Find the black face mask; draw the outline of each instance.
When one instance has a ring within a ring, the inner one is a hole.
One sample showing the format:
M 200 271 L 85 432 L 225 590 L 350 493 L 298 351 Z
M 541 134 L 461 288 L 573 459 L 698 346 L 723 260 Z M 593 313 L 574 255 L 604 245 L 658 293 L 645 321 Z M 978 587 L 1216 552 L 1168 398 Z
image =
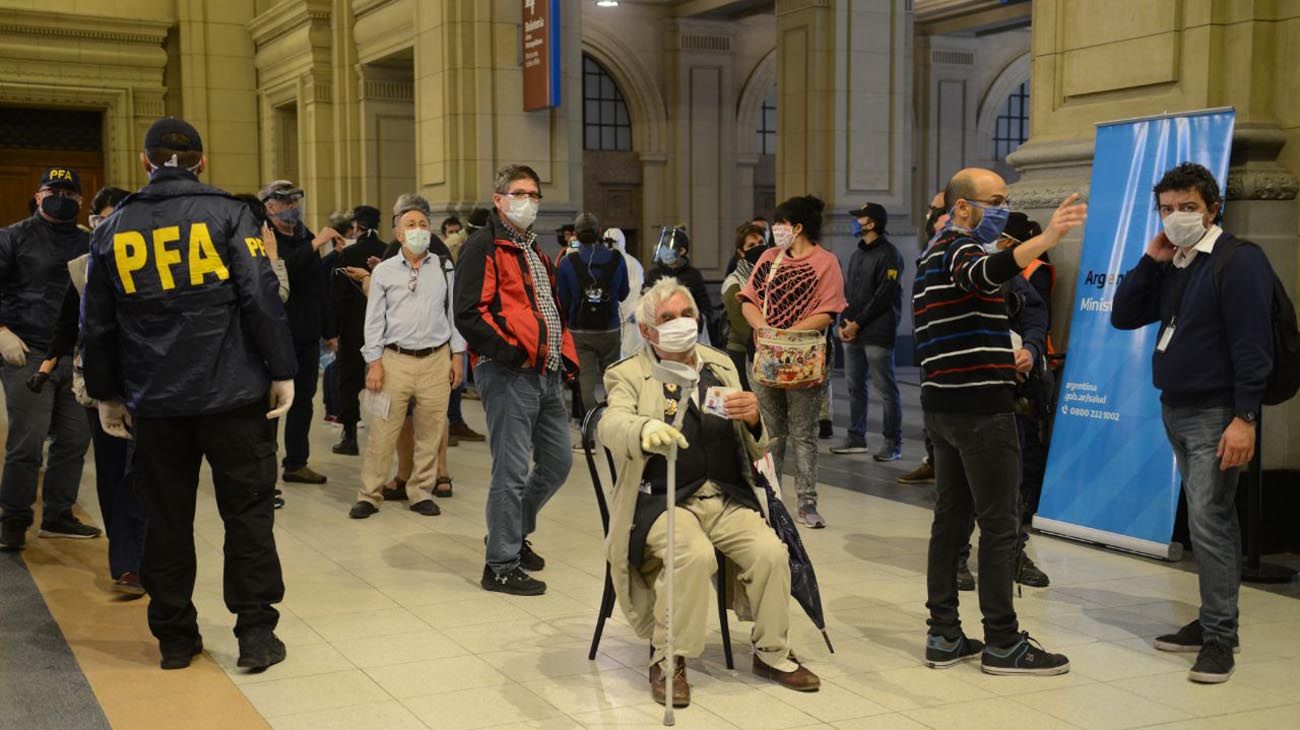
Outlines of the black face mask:
M 932 239 L 936 232 L 936 226 L 937 220 L 945 211 L 940 208 L 931 208 L 927 217 L 924 228 L 927 240 Z
M 50 195 L 43 199 L 40 205 L 41 211 L 51 219 L 62 222 L 71 222 L 76 218 L 80 205 L 74 198 L 57 195 Z
M 767 247 L 763 245 L 757 245 L 745 252 L 744 252 L 743 256 L 751 265 L 756 265 L 763 254 L 766 251 Z

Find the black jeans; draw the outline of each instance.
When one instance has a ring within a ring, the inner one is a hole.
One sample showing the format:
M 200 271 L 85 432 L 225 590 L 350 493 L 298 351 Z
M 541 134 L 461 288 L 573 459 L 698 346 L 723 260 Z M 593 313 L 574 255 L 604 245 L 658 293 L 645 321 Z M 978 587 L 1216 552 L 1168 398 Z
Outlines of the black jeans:
M 104 528 L 108 538 L 110 576 L 116 578 L 127 572 L 140 574 L 146 524 L 134 485 L 134 474 L 131 463 L 135 444 L 130 440 L 113 437 L 102 430 L 97 409 L 87 408 L 86 412 L 92 433 L 98 499 Z
M 751 390 L 748 378 L 748 356 L 747 352 L 731 350 L 729 348 L 726 352 L 735 366 L 739 375 L 740 382 L 743 390 L 747 391 Z
M 962 633 L 958 611 L 957 567 L 959 555 L 969 540 L 972 513 L 980 528 L 978 594 L 986 644 L 996 647 L 1006 647 L 1016 642 L 1019 629 L 1012 601 L 1015 555 L 1018 531 L 1019 442 L 1013 414 L 982 415 L 926 412 L 924 416 L 926 430 L 933 442 L 938 496 L 929 546 L 927 580 L 930 634 L 954 638 Z
M 360 419 L 359 396 L 364 387 L 366 370 L 367 366 L 360 352 L 361 344 L 352 340 L 340 338 L 340 345 L 335 364 L 338 370 L 339 390 L 339 403 L 338 416 L 346 434 L 355 437 L 357 424 Z
M 141 581 L 150 595 L 148 618 L 151 631 L 164 647 L 182 645 L 198 636 L 197 612 L 192 602 L 196 568 L 193 528 L 199 473 L 204 457 L 210 465 L 218 510 L 225 527 L 224 554 L 224 597 L 227 608 L 237 615 L 235 635 L 257 627 L 275 628 L 280 613 L 272 606 L 283 599 L 284 586 L 273 534 L 273 493 L 276 482 L 275 424 L 265 419 L 266 403 L 261 400 L 231 411 L 203 416 L 137 419 L 135 423 L 136 450 L 134 459 L 136 490 L 148 521 Z
M 292 471 L 308 465 L 310 451 L 309 434 L 313 417 L 313 401 L 317 390 L 319 375 L 320 348 L 318 342 L 294 343 L 298 366 L 294 381 L 294 400 L 286 416 L 284 435 L 285 454 L 282 465 L 285 471 Z

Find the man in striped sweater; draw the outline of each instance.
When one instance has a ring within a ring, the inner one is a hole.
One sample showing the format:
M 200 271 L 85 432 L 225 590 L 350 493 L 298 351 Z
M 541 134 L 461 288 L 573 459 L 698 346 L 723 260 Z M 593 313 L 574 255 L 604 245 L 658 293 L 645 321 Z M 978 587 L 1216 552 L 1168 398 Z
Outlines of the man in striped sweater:
M 944 191 L 944 205 L 951 215 L 948 225 L 933 239 L 919 261 L 913 299 L 916 345 L 923 371 L 922 400 L 925 426 L 933 442 L 938 497 L 930 541 L 927 574 L 929 625 L 925 663 L 937 669 L 980 657 L 982 669 L 991 674 L 1060 674 L 1069 670 L 1067 657 L 1047 652 L 1020 629 L 1011 599 L 1018 528 L 1019 443 L 1013 413 L 1013 393 L 1017 363 L 1010 339 L 1007 310 L 999 289 L 1086 219 L 1086 208 L 1073 194 L 1058 207 L 1044 233 L 1012 249 L 991 254 L 1009 215 L 1007 185 L 995 172 L 971 167 L 957 172 Z M 980 527 L 978 587 L 986 644 L 964 636 L 958 615 L 957 557 L 969 538 L 972 513 Z

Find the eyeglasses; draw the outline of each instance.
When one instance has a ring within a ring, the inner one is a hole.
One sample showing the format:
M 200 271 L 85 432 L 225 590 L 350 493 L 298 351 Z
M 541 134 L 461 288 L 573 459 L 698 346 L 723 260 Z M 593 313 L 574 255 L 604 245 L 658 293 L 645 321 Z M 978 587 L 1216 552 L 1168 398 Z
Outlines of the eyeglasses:
M 410 292 L 415 292 L 418 284 L 419 268 L 415 267 L 411 267 L 411 272 L 407 287 Z
M 530 199 L 534 201 L 540 201 L 543 197 L 542 193 L 536 192 L 517 191 L 515 192 L 506 193 L 506 196 L 516 200 L 521 200 Z

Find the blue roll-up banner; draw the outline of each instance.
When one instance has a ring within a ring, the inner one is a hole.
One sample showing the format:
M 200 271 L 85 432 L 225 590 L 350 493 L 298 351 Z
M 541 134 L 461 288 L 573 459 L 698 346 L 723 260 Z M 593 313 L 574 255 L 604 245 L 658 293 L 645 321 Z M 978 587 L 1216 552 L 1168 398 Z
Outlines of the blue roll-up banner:
M 1163 427 L 1159 396 L 1152 383 L 1151 359 L 1159 328 L 1157 323 L 1137 331 L 1118 331 L 1109 323 L 1112 300 L 1119 280 L 1136 264 L 1161 226 L 1151 190 L 1165 172 L 1183 161 L 1196 162 L 1208 168 L 1225 188 L 1235 116 L 1230 108 L 1101 124 L 1097 131 L 1088 210 L 1070 326 L 1067 356 L 1059 393 L 1042 496 L 1033 523 L 1039 530 L 1171 560 L 1179 559 L 1182 547 L 1171 541 L 1180 488 L 1176 464 Z

